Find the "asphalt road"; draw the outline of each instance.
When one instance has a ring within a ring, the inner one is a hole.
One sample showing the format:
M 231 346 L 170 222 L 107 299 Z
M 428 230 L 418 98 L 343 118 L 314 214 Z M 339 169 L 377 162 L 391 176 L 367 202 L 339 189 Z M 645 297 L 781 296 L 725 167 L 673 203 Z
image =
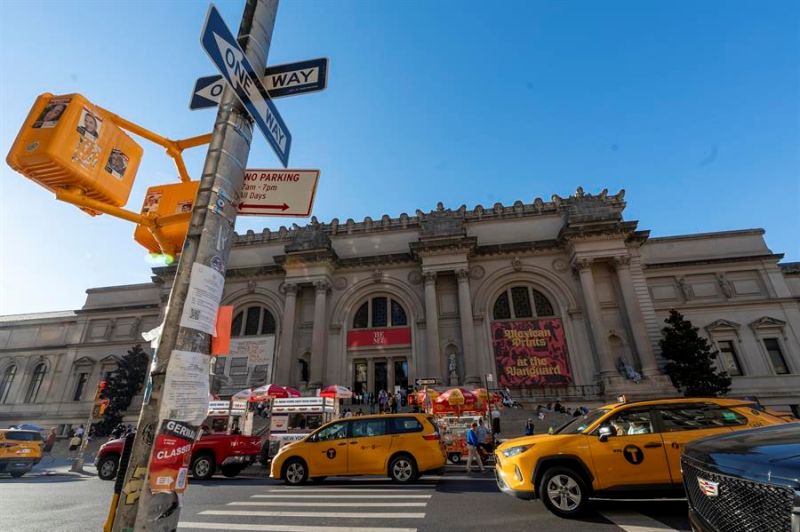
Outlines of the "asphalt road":
M 192 482 L 183 500 L 179 530 L 246 530 L 250 531 L 331 532 L 475 531 L 498 530 L 505 532 L 537 530 L 565 532 L 586 530 L 640 532 L 663 532 L 689 529 L 685 502 L 620 502 L 596 501 L 590 514 L 580 520 L 563 520 L 549 513 L 539 501 L 521 501 L 500 493 L 490 472 L 466 474 L 462 467 L 450 466 L 443 477 L 424 477 L 412 485 L 400 486 L 379 478 L 330 479 L 318 485 L 310 484 L 295 488 L 258 476 L 261 470 L 251 469 L 254 474 L 231 479 L 216 477 L 210 481 Z M 100 530 L 105 519 L 113 483 L 101 481 L 92 475 L 56 474 L 15 479 L 0 476 L 0 530 L 29 531 L 75 531 Z

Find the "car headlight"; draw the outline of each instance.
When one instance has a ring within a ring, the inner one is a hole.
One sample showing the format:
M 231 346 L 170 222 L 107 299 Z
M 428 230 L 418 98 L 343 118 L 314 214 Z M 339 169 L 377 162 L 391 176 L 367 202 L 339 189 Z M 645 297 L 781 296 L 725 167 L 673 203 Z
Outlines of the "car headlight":
M 524 445 L 511 447 L 507 449 L 501 451 L 505 457 L 512 457 L 520 454 L 524 452 L 533 446 L 533 443 L 528 445 Z

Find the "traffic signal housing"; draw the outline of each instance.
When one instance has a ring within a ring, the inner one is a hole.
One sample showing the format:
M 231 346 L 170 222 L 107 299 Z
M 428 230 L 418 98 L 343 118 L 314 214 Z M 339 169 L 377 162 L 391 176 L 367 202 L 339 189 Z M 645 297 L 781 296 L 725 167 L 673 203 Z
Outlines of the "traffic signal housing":
M 78 193 L 88 198 L 116 207 L 123 207 L 127 202 L 144 150 L 116 124 L 116 116 L 96 106 L 78 93 L 57 96 L 50 93 L 44 93 L 37 98 L 18 134 L 7 157 L 8 165 L 53 193 L 62 188 Z M 83 205 L 81 209 L 94 216 L 101 213 Z
M 134 240 L 153 253 L 165 253 L 175 257 L 180 253 L 188 230 L 192 211 L 196 198 L 199 186 L 199 181 L 188 181 L 184 182 L 155 186 L 147 189 L 140 214 L 143 219 L 155 222 L 151 225 L 137 224 L 134 233 Z

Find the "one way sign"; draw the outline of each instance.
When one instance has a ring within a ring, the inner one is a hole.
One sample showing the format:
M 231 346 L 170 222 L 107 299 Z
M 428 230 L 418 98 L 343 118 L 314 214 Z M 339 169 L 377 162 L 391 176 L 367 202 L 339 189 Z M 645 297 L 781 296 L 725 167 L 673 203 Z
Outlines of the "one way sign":
M 236 95 L 247 110 L 278 156 L 284 167 L 288 167 L 288 162 L 291 143 L 291 134 L 277 111 L 259 77 L 223 20 L 216 7 L 211 4 L 201 37 L 201 44 L 228 83 L 233 88 Z
M 269 95 L 273 99 L 285 96 L 297 95 L 325 90 L 327 84 L 328 58 L 319 58 L 294 63 L 278 65 L 267 67 L 262 80 Z M 221 97 L 225 83 L 221 75 L 201 77 L 196 81 L 189 107 L 192 110 L 208 108 L 217 106 Z

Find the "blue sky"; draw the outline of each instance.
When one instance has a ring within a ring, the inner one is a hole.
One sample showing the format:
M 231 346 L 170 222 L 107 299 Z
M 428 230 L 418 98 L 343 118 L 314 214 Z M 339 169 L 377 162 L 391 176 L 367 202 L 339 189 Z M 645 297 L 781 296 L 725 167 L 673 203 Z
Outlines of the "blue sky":
M 768 246 L 791 261 L 800 260 L 800 7 L 797 2 L 680 1 L 670 2 L 288 1 L 280 5 L 269 64 L 277 64 L 325 56 L 331 59 L 327 91 L 275 101 L 293 136 L 290 167 L 322 169 L 314 214 L 321 220 L 371 217 L 434 208 L 438 200 L 453 208 L 571 194 L 579 185 L 590 191 L 627 189 L 627 216 L 655 236 L 756 227 L 765 227 Z M 0 147 L 4 157 L 37 94 L 83 93 L 93 102 L 171 138 L 187 137 L 210 131 L 215 112 L 187 110 L 194 79 L 216 72 L 198 41 L 208 4 L 200 1 L 160 2 L 47 2 L 7 0 L 0 4 Z M 149 281 L 150 273 L 144 250 L 132 240 L 133 225 L 107 216 L 91 218 L 3 165 L 0 169 L 0 314 L 81 308 L 87 288 Z M 128 207 L 138 211 L 146 187 L 177 180 L 173 165 L 160 147 L 141 141 L 146 151 Z M 248 165 L 252 168 L 278 167 L 265 139 L 256 134 Z M 237 220 L 237 232 L 286 225 L 300 220 L 248 217 Z M 244 1 L 216 3 L 235 33 Z M 190 174 L 197 178 L 206 152 L 202 147 L 186 153 Z

